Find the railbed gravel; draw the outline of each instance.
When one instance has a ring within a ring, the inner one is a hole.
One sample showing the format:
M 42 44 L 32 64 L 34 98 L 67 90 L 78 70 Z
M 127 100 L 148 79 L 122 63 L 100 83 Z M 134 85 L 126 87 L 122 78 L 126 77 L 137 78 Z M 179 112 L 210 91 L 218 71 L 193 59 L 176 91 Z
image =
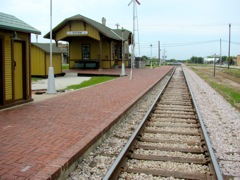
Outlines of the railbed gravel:
M 199 131 L 199 129 L 197 128 L 193 129 L 195 128 L 188 128 L 172 127 L 160 127 L 152 126 L 152 127 L 150 126 L 151 124 L 145 129 L 147 130 L 151 130 L 162 131 L 166 131 L 170 132 L 168 131 L 173 132 L 171 131 L 185 133 L 187 132 L 190 133 L 198 133 Z
M 195 141 L 193 142 L 199 142 L 201 140 L 200 136 L 185 135 L 173 134 L 159 134 L 161 133 L 156 134 L 148 133 L 144 133 L 142 137 L 143 138 L 151 139 L 162 140 L 171 140 L 189 142 Z
M 72 179 L 76 180 L 81 179 L 102 179 L 105 175 L 112 164 L 115 160 L 122 149 L 123 148 L 134 131 L 143 118 L 155 99 L 157 94 L 160 92 L 169 77 L 169 75 L 156 85 L 151 92 L 147 93 L 133 109 L 132 109 L 130 114 L 124 118 L 120 124 L 112 131 L 111 135 L 102 142 L 98 147 L 79 163 L 77 168 L 69 175 L 68 180 Z
M 198 149 L 202 147 L 198 145 L 190 145 L 186 143 L 173 143 L 175 144 L 171 143 L 169 143 L 163 142 L 165 143 L 158 142 L 160 143 L 150 142 L 137 142 L 141 145 L 148 146 L 165 147 L 178 148 L 185 148 Z
M 160 170 L 173 171 L 177 171 L 189 173 L 190 172 L 196 173 L 195 172 L 201 173 L 205 173 L 209 171 L 209 167 L 205 165 L 193 164 L 186 163 L 182 163 L 166 161 L 151 161 L 143 160 L 129 159 L 127 162 L 127 166 L 130 168 L 135 168 L 139 169 L 144 168 L 148 168 Z
M 188 153 L 169 151 L 153 150 L 149 150 L 141 149 L 142 148 L 134 150 L 135 155 L 136 154 L 151 155 L 161 156 L 172 157 L 190 158 L 196 158 L 203 159 L 204 157 L 204 155 L 202 154 L 196 154 Z
M 119 178 L 119 180 L 182 180 L 182 179 L 171 177 L 158 177 L 151 175 L 149 175 L 141 173 L 136 173 L 138 174 L 124 172 L 124 173 L 121 174 Z
M 203 80 L 187 67 L 183 67 L 197 103 L 204 123 L 208 133 L 213 148 L 221 169 L 223 175 L 235 177 L 234 180 L 240 180 L 240 112 L 234 108 L 220 95 Z M 114 136 L 114 134 L 108 138 L 93 152 L 92 152 L 79 164 L 77 169 L 71 173 L 68 179 L 102 179 L 110 166 L 114 161 L 117 155 L 121 150 L 127 141 L 127 139 L 120 139 Z M 144 98 L 141 104 L 134 108 L 133 113 L 131 114 L 123 120 L 123 124 L 136 125 L 140 122 L 150 103 L 149 95 Z M 124 173 L 118 178 L 122 180 L 135 179 L 139 180 L 152 179 L 173 180 L 178 178 L 169 177 L 167 178 L 161 177 L 155 177 L 151 175 L 141 174 Z M 150 143 L 141 142 L 138 144 L 145 145 L 164 147 L 187 148 L 201 148 L 197 145 L 179 144 L 157 143 L 148 142 Z M 174 118 L 161 118 L 161 121 L 168 121 Z M 191 121 L 191 119 L 178 119 L 181 121 Z M 100 154 L 110 154 L 113 155 L 108 157 Z M 167 126 L 173 123 L 163 122 Z M 171 165 L 166 165 L 168 171 Z M 160 109 L 166 107 L 160 105 Z M 207 167 L 206 167 L 201 170 L 205 171 Z M 156 115 L 154 118 L 159 119 Z M 135 109 L 138 113 L 134 113 Z M 133 129 L 132 125 L 129 129 Z M 175 104 L 174 107 L 178 108 Z
M 156 122 L 154 121 L 159 122 L 159 121 L 164 122 L 164 121 L 167 122 L 173 121 L 176 122 L 183 122 L 190 123 L 195 121 L 191 119 L 185 119 L 177 118 L 179 119 L 169 118 L 161 118 L 161 119 L 155 116 L 152 116 L 151 119 L 152 122 Z
M 154 126 L 169 126 L 173 127 L 171 126 L 182 127 L 196 127 L 196 125 L 194 124 L 187 124 L 189 123 L 185 124 L 176 122 L 152 122 L 150 123 Z
M 235 177 L 234 179 L 240 180 L 240 112 L 233 107 L 217 92 L 212 88 L 202 79 L 191 70 L 187 67 L 183 67 L 197 103 L 202 118 L 208 133 L 214 151 L 219 163 L 221 171 L 224 175 L 229 176 Z

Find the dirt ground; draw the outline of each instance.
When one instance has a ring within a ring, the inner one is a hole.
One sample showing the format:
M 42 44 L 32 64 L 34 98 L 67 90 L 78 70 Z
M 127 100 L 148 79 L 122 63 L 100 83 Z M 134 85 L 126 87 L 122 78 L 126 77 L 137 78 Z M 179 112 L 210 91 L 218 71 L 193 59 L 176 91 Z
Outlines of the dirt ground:
M 212 81 L 217 82 L 221 84 L 223 84 L 238 90 L 240 91 L 240 77 L 237 77 L 230 74 L 224 72 L 224 68 L 220 68 L 216 67 L 215 72 L 215 78 L 214 75 L 214 68 L 212 67 L 203 67 L 197 66 L 199 67 L 196 67 L 200 73 L 205 75 L 207 77 Z
M 212 82 L 216 82 L 219 84 L 221 84 L 236 90 L 238 92 L 240 92 L 240 77 L 232 75 L 228 73 L 224 72 L 224 70 L 225 68 L 216 67 L 215 72 L 215 78 L 214 75 L 214 69 L 213 67 L 199 66 L 194 66 L 195 71 L 208 79 Z M 240 103 L 236 103 L 237 109 L 240 110 Z

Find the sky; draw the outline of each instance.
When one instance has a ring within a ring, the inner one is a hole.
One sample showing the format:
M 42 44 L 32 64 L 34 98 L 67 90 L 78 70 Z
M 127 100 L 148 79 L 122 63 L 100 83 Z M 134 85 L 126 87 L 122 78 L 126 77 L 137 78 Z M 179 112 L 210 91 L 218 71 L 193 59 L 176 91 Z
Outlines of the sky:
M 193 56 L 204 57 L 210 56 L 216 54 L 228 55 L 229 33 L 229 24 L 231 24 L 231 34 L 230 55 L 235 56 L 240 55 L 240 0 L 149 0 L 138 0 L 141 5 L 137 5 L 136 30 L 135 34 L 136 40 L 136 47 L 135 52 L 136 56 L 141 56 L 145 55 L 151 57 L 158 57 L 158 42 L 160 42 L 161 56 L 165 55 L 169 59 L 173 59 L 182 60 L 189 59 Z M 131 0 L 52 0 L 52 29 L 65 19 L 78 14 L 85 16 L 101 23 L 102 16 L 106 18 L 106 24 L 109 28 L 116 29 L 119 23 L 119 27 L 133 31 L 133 5 L 127 6 Z M 26 0 L 22 1 L 16 0 L 0 0 L 0 12 L 10 14 L 15 16 L 42 32 L 38 38 L 38 42 L 50 42 L 50 40 L 42 37 L 50 31 L 50 0 Z M 32 34 L 32 42 L 36 42 L 36 36 Z M 222 42 L 220 47 L 220 38 Z

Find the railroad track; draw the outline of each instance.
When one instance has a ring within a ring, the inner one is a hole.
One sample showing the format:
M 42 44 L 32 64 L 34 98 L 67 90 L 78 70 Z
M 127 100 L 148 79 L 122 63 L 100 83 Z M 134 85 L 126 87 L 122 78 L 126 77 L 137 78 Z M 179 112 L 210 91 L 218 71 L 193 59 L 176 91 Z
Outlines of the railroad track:
M 155 101 L 119 155 L 116 160 L 105 175 L 104 179 L 148 179 L 170 177 L 185 179 L 223 179 L 216 160 L 205 130 L 195 102 L 191 95 L 191 91 L 188 87 L 188 85 L 181 67 L 177 67 L 171 79 L 163 92 L 160 93 Z

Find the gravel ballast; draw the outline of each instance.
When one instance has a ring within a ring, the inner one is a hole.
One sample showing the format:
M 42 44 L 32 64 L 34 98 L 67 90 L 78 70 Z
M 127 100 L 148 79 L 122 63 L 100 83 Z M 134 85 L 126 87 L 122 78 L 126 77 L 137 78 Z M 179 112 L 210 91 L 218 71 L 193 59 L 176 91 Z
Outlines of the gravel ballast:
M 220 95 L 203 80 L 197 75 L 193 71 L 186 67 L 184 67 L 184 71 L 190 84 L 192 90 L 199 109 L 204 123 L 208 133 L 210 140 L 223 175 L 236 177 L 234 179 L 240 179 L 240 112 L 233 107 Z
M 223 175 L 233 177 L 237 180 L 240 179 L 240 113 L 234 108 L 220 95 L 203 80 L 191 70 L 186 67 L 183 67 L 187 78 L 189 82 L 206 128 L 214 151 L 219 163 Z M 117 129 L 113 130 L 112 135 L 107 139 L 84 159 L 79 164 L 77 169 L 73 172 L 71 174 L 68 179 L 102 179 L 111 165 L 114 161 L 121 150 L 126 143 L 131 134 L 143 117 L 152 102 L 155 93 L 149 93 L 153 95 L 147 95 L 143 101 L 136 106 L 132 112 L 122 122 Z M 188 164 L 167 163 L 165 162 L 157 164 L 157 162 L 145 161 L 137 161 L 135 159 L 133 163 L 137 168 L 151 165 L 153 168 L 169 170 L 169 167 L 178 168 L 184 168 L 180 171 L 193 167 L 188 167 Z M 157 130 L 174 131 L 178 131 L 177 127 L 173 129 L 168 127 L 170 125 L 180 125 L 180 123 L 174 122 L 176 123 L 168 122 L 171 117 L 161 117 L 162 122 L 152 122 L 151 126 L 158 125 Z M 122 173 L 119 179 L 146 179 L 159 179 L 150 175 L 140 174 Z M 160 136 L 166 136 L 172 140 L 180 140 L 195 141 L 199 140 L 199 136 L 173 135 L 163 134 Z M 197 145 L 179 144 L 176 143 L 170 147 L 181 148 L 201 148 Z M 169 147 L 169 144 L 165 143 L 156 143 L 150 142 L 148 143 L 138 143 L 141 145 L 152 145 L 162 147 Z M 200 171 L 205 172 L 209 167 L 196 166 L 191 171 Z M 152 139 L 156 138 L 146 132 L 142 137 Z M 147 154 L 152 151 L 139 150 L 134 153 Z M 187 154 L 181 153 L 172 155 L 178 157 L 185 157 Z M 165 155 L 165 151 L 157 151 L 155 155 Z M 189 122 L 193 120 L 190 119 L 179 119 L 179 121 Z M 189 127 L 187 126 L 183 129 L 189 132 Z M 166 178 L 161 177 L 160 179 L 175 179 L 171 177 Z M 193 155 L 188 153 L 187 156 L 196 157 Z M 155 130 L 150 127 L 149 130 Z M 158 117 L 152 117 L 153 119 Z M 191 122 L 189 126 L 192 126 Z

